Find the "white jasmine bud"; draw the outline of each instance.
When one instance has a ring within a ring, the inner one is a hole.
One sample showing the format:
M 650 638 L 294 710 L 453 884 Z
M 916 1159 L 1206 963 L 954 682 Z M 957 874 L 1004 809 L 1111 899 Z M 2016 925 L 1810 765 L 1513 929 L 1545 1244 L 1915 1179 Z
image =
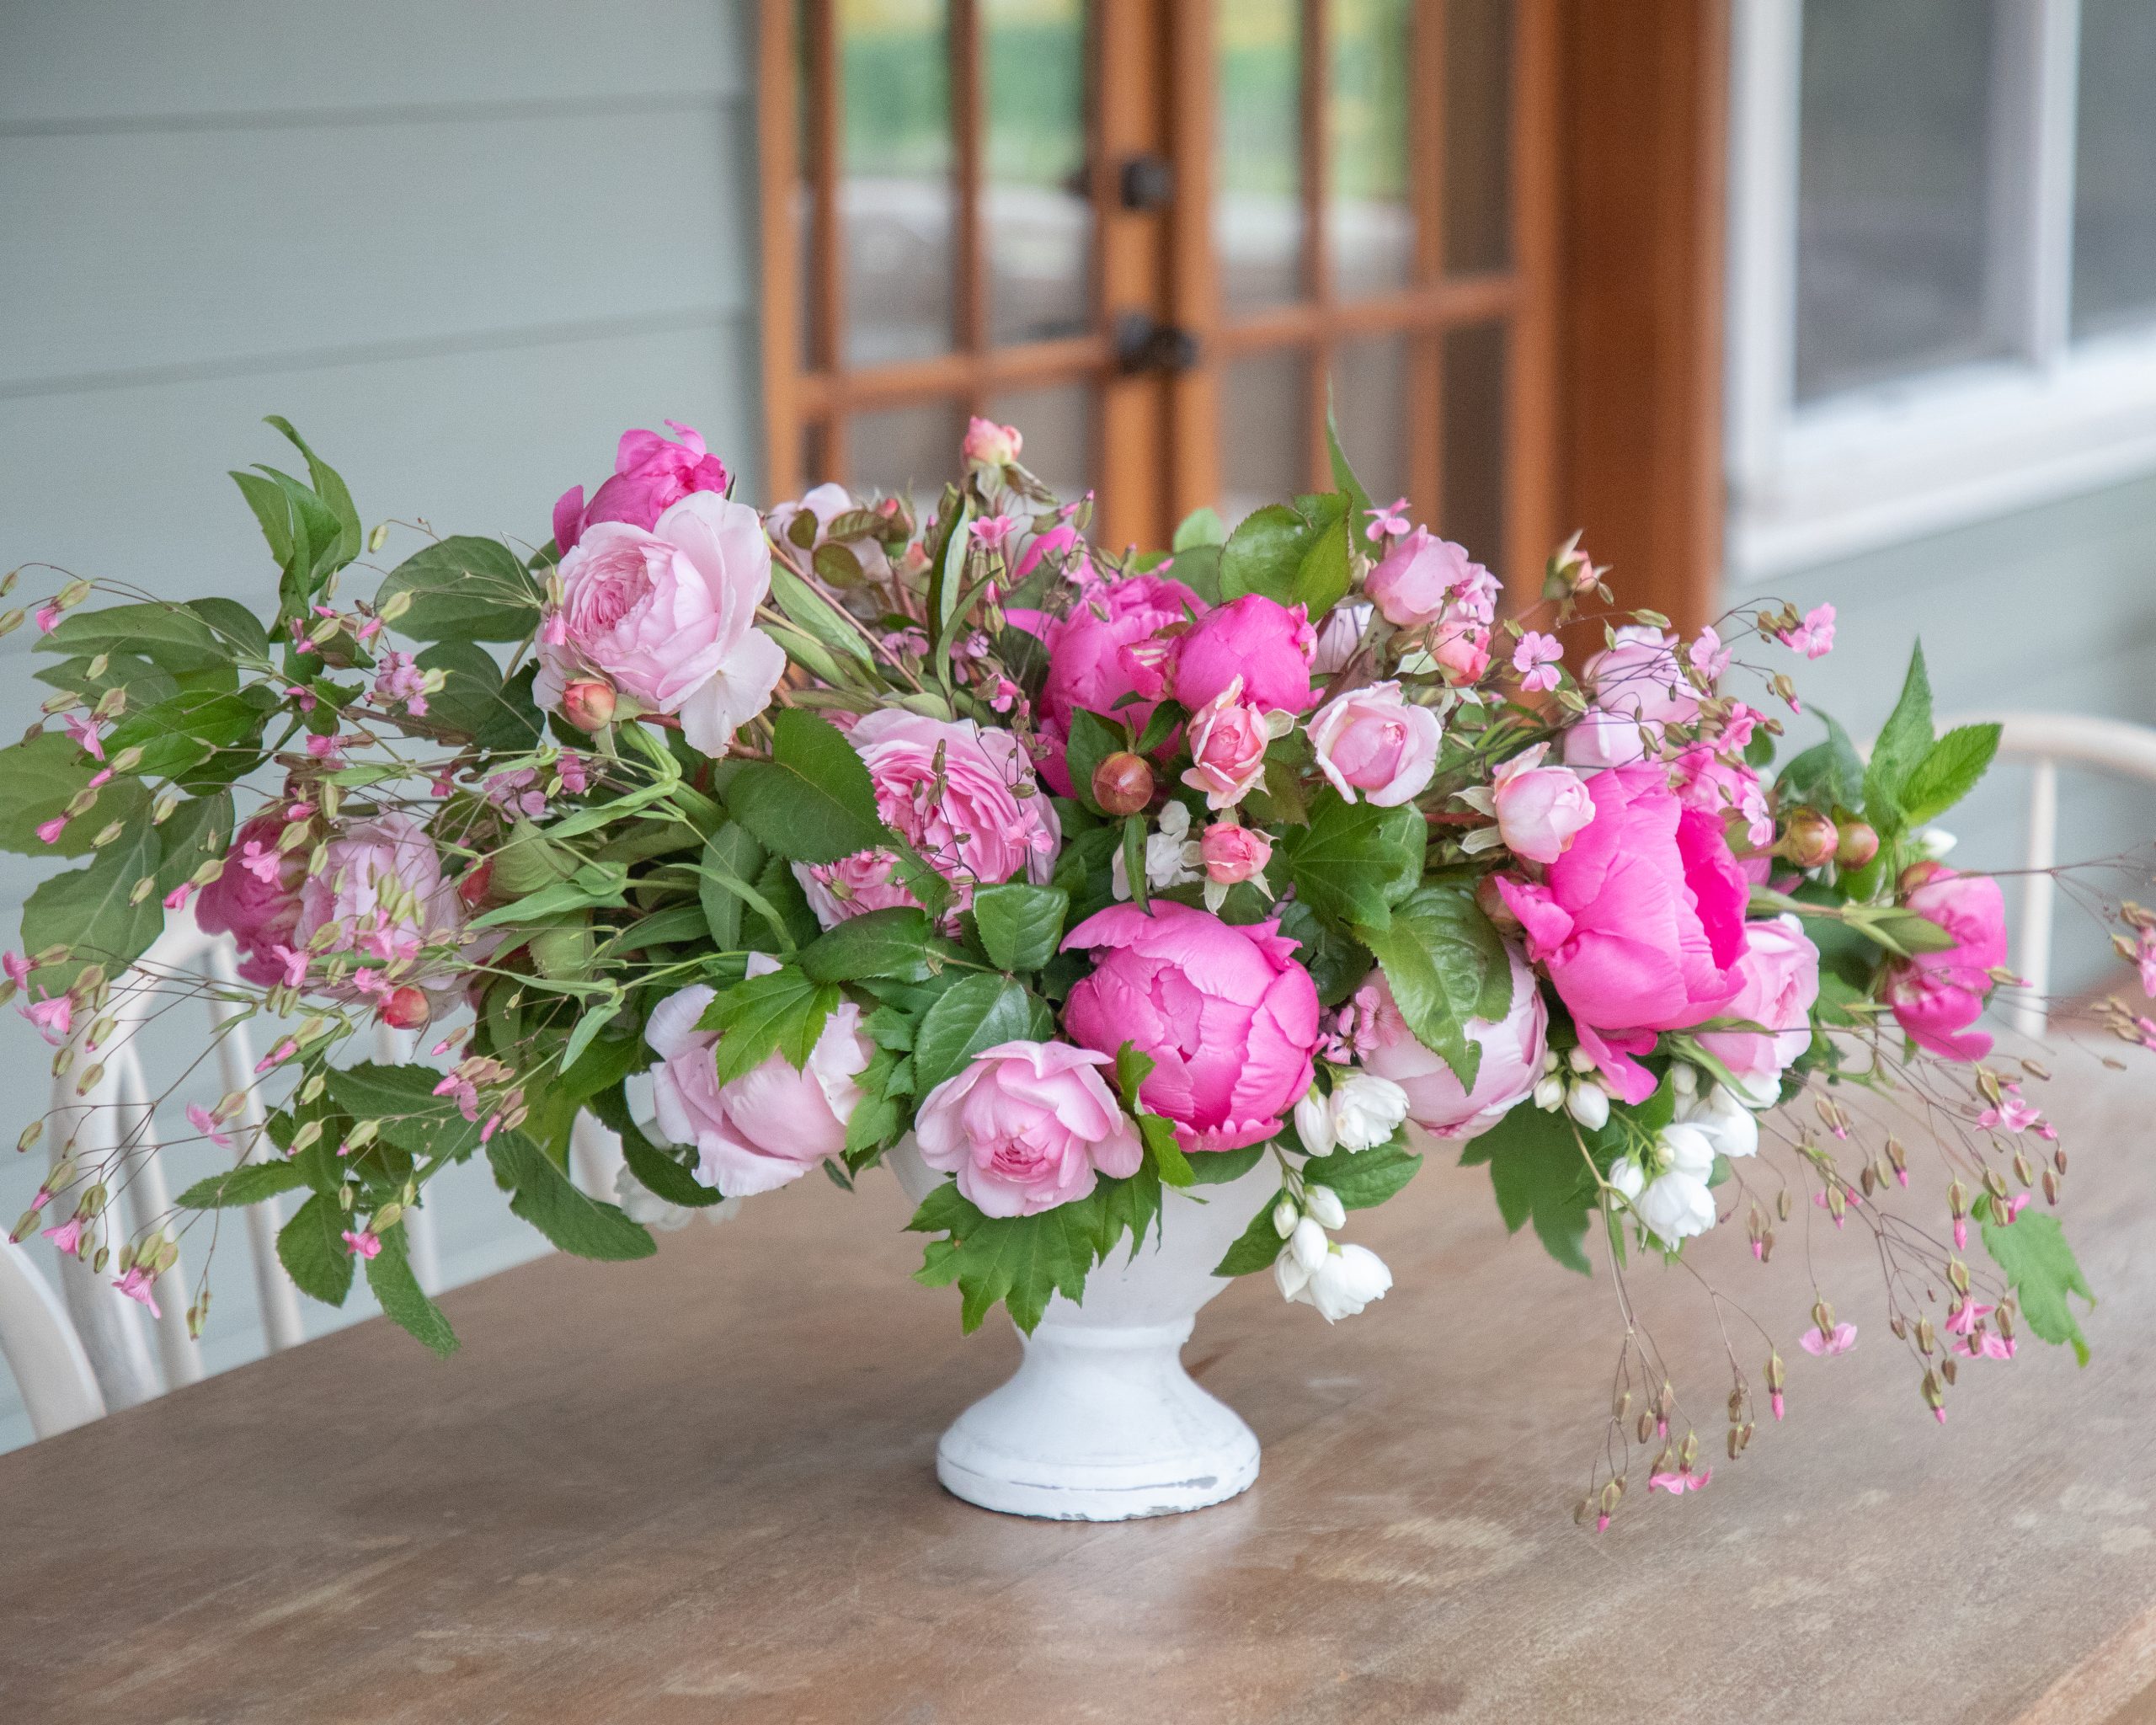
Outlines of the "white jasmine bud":
M 1331 1245 L 1321 1224 L 1306 1214 L 1296 1224 L 1289 1241 L 1288 1250 L 1305 1273 L 1314 1273 L 1327 1255 Z
M 1610 1108 L 1609 1093 L 1598 1084 L 1590 1081 L 1574 1084 L 1566 1093 L 1564 1104 L 1566 1110 L 1574 1120 L 1591 1131 L 1598 1131 L 1608 1123 Z
M 1338 1141 L 1328 1100 L 1314 1083 L 1294 1109 L 1294 1123 L 1305 1150 L 1313 1156 L 1330 1156 Z
M 1276 1204 L 1272 1213 L 1272 1220 L 1276 1234 L 1284 1241 L 1292 1234 L 1299 1218 L 1299 1212 L 1291 1199 L 1283 1194 Z
M 1576 1046 L 1567 1052 L 1566 1059 L 1572 1071 L 1581 1075 L 1595 1070 L 1594 1058 L 1582 1047 Z
M 1566 1096 L 1566 1087 L 1561 1076 L 1553 1073 L 1538 1081 L 1532 1094 L 1532 1100 L 1538 1108 L 1546 1112 L 1554 1112 L 1564 1105 Z
M 1310 1183 L 1305 1188 L 1304 1208 L 1305 1214 L 1327 1230 L 1337 1229 L 1344 1226 L 1346 1220 L 1346 1210 L 1337 1192 L 1328 1186 L 1319 1183 Z

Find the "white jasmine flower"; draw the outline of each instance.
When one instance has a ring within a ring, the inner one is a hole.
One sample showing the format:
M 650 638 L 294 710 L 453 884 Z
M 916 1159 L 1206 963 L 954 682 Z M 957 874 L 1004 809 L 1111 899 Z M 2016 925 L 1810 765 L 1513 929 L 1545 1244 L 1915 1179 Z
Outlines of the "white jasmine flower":
M 1330 1098 L 1331 1123 L 1339 1146 L 1353 1152 L 1369 1148 L 1390 1140 L 1406 1116 L 1410 1101 L 1403 1087 L 1393 1081 L 1369 1073 L 1356 1072 L 1336 1082 Z
M 1676 1249 L 1684 1239 L 1706 1231 L 1716 1221 L 1716 1206 L 1708 1184 L 1716 1150 L 1710 1138 L 1694 1124 L 1674 1124 L 1664 1129 L 1642 1165 L 1630 1155 L 1619 1159 L 1610 1170 L 1609 1183 L 1625 1195 L 1643 1226 L 1668 1249 Z
M 1705 1092 L 1678 1096 L 1674 1114 L 1675 1121 L 1698 1128 L 1721 1156 L 1735 1159 L 1756 1154 L 1760 1135 L 1757 1118 L 1742 1097 L 1727 1087 L 1716 1083 Z
M 1305 1151 L 1312 1156 L 1330 1156 L 1338 1142 L 1328 1101 L 1315 1082 L 1294 1107 L 1293 1117 L 1297 1133 Z
M 1572 1085 L 1566 1094 L 1564 1104 L 1566 1112 L 1581 1125 L 1592 1131 L 1598 1130 L 1608 1123 L 1610 1107 L 1609 1093 L 1598 1084 L 1591 1081 L 1583 1081 Z
M 1329 1323 L 1360 1312 L 1370 1302 L 1382 1297 L 1393 1284 L 1390 1269 L 1377 1255 L 1358 1244 L 1337 1246 L 1288 1297 L 1314 1306 Z
M 1189 832 L 1191 817 L 1187 807 L 1171 798 L 1158 816 L 1157 830 L 1146 838 L 1144 852 L 1148 892 L 1162 891 L 1202 879 L 1202 851 L 1199 841 Z M 1122 849 L 1118 846 L 1111 857 L 1113 896 L 1118 901 L 1133 898 Z
M 1313 1217 L 1306 1214 L 1298 1222 L 1289 1240 L 1286 1250 L 1306 1274 L 1314 1274 L 1327 1255 L 1331 1244 L 1321 1225 Z

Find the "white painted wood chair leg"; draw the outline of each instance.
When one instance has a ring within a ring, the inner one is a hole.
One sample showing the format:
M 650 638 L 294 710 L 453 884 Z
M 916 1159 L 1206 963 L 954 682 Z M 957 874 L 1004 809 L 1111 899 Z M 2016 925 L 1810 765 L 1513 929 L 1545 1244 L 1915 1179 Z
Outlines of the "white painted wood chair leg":
M 305 1334 L 296 1290 L 276 1253 L 276 1237 L 284 1220 L 281 1204 L 274 1197 L 243 1210 L 252 1265 L 267 1346 L 274 1353 L 300 1344 Z M 277 1155 L 264 1130 L 265 1114 L 253 1069 L 256 1055 L 242 1010 L 236 1001 L 214 1000 L 211 1008 L 223 1091 L 243 1097 L 242 1112 L 232 1126 L 239 1136 L 243 1162 L 268 1162 Z M 213 981 L 235 986 L 238 981 L 227 949 L 221 944 L 212 949 L 209 968 Z
M 45 1439 L 104 1417 L 107 1407 L 88 1356 L 61 1299 L 22 1246 L 0 1236 L 0 1354 L 4 1355 L 22 1397 L 35 1438 Z
M 2031 1039 L 2041 1038 L 2047 1023 L 2052 922 L 2056 883 L 2049 870 L 2055 866 L 2057 814 L 2057 766 L 2054 759 L 2039 758 L 2034 766 L 2029 804 L 2022 902 L 2022 925 L 2015 970 L 2022 983 L 2022 994 L 2011 1015 L 2015 1030 Z

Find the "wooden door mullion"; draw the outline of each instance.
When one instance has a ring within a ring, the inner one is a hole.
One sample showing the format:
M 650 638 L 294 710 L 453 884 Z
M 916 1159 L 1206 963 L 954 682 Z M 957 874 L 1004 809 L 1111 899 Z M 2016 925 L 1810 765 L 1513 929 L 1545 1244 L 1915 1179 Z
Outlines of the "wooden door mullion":
M 772 499 L 798 496 L 804 488 L 802 471 L 804 424 L 798 380 L 814 364 L 813 331 L 803 327 L 797 201 L 802 172 L 798 136 L 799 116 L 793 0 L 765 0 L 760 12 L 757 65 L 760 98 L 757 115 L 760 165 L 759 239 L 761 250 L 762 335 L 765 354 L 765 481 Z
M 1543 564 L 1558 535 L 1553 515 L 1556 403 L 1554 305 L 1558 238 L 1559 27 L 1555 0 L 1514 0 L 1508 198 L 1512 219 L 1511 274 L 1520 290 L 1505 331 L 1503 512 L 1505 576 L 1512 604 L 1524 610 L 1540 601 Z
M 984 138 L 981 31 L 978 0 L 949 0 L 946 18 L 950 80 L 950 117 L 953 142 L 953 230 L 954 348 L 963 354 L 979 355 L 989 346 L 989 292 L 980 223 Z M 979 414 L 985 404 L 976 386 L 969 386 L 961 403 L 967 414 Z
M 1421 96 L 1412 102 L 1409 116 L 1409 195 L 1415 235 L 1412 280 L 1418 288 L 1438 289 L 1444 281 L 1445 30 L 1447 0 L 1415 0 L 1410 19 L 1410 89 Z M 1417 519 L 1437 525 L 1444 519 L 1441 370 L 1442 329 L 1420 333 L 1411 339 L 1406 393 L 1407 472 L 1410 500 Z
M 813 179 L 812 202 L 814 330 L 810 362 L 829 374 L 842 371 L 846 362 L 846 306 L 842 286 L 844 235 L 838 212 L 838 190 L 844 133 L 839 91 L 836 0 L 808 0 L 808 77 L 812 93 Z M 837 478 L 850 484 L 849 427 L 842 416 L 833 414 L 825 422 L 822 454 L 828 471 L 813 479 Z
M 1198 361 L 1171 379 L 1166 458 L 1171 518 L 1219 501 L 1220 305 L 1218 268 L 1212 230 L 1216 82 L 1216 0 L 1159 0 L 1166 9 L 1167 86 L 1175 94 L 1167 105 L 1169 152 L 1176 185 L 1170 216 L 1168 302 L 1172 321 L 1196 339 Z
M 1305 298 L 1315 308 L 1318 334 L 1303 355 L 1305 435 L 1307 476 L 1314 491 L 1329 489 L 1329 457 L 1326 419 L 1334 349 L 1331 316 L 1335 306 L 1334 278 L 1327 218 L 1330 196 L 1330 0 L 1301 0 L 1299 109 L 1303 229 L 1302 283 Z

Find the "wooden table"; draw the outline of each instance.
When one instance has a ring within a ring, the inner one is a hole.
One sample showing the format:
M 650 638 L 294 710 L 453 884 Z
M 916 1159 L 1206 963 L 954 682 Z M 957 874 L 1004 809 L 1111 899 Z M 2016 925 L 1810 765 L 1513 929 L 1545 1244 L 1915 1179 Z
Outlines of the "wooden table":
M 1761 1274 L 1732 1227 L 1710 1252 L 1790 1359 L 1790 1422 L 1762 1431 L 1742 1464 L 1721 1462 L 1704 1493 L 1631 1503 L 1598 1540 L 1572 1522 L 1614 1359 L 1610 1284 L 1571 1277 L 1501 1231 L 1483 1172 L 1431 1165 L 1401 1201 L 1357 1223 L 1399 1275 L 1383 1305 L 1333 1330 L 1253 1279 L 1209 1309 L 1188 1358 L 1263 1439 L 1264 1474 L 1246 1498 L 1186 1518 L 1109 1526 L 1027 1523 L 980 1513 L 942 1494 L 931 1471 L 941 1424 L 1010 1369 L 1017 1344 L 1004 1327 L 961 1338 L 954 1293 L 914 1287 L 901 1201 L 881 1177 L 851 1200 L 810 1180 L 715 1230 L 698 1222 L 642 1265 L 537 1262 L 447 1297 L 465 1351 L 444 1365 L 377 1322 L 0 1460 L 0 1719 L 13 1722 L 1141 1722 L 1700 1721 L 2124 1721 L 2156 1718 L 2156 1175 L 2147 1103 L 2117 1084 L 2109 1115 L 2081 1115 L 2067 1212 L 2100 1293 L 2090 1368 L 2047 1348 L 1964 1374 L 1946 1428 L 1935 1427 L 1878 1316 L 1858 1235 L 1814 1219 L 1812 1245 L 1864 1340 L 1828 1362 L 1796 1350 L 1810 1300 L 1801 1220 Z M 1649 1270 L 1636 1286 L 1709 1419 L 1726 1387 L 1688 1278 Z

